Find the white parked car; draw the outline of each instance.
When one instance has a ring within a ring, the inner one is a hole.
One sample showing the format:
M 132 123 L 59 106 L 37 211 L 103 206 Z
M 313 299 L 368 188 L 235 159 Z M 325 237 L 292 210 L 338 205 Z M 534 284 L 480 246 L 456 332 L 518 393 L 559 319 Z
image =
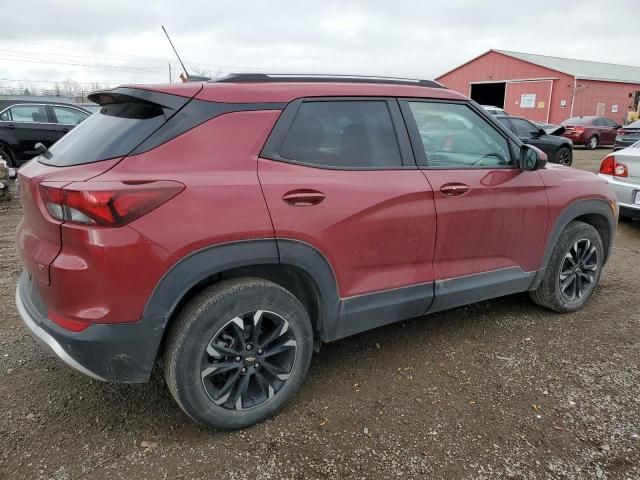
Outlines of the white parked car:
M 629 147 L 611 153 L 604 159 L 600 167 L 599 176 L 607 180 L 609 184 L 616 196 L 619 204 L 621 217 L 640 219 L 640 140 Z

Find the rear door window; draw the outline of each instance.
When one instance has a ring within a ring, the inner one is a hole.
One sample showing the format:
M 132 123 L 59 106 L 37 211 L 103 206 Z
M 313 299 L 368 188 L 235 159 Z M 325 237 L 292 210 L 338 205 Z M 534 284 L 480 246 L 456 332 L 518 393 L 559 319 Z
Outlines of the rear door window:
M 57 106 L 53 106 L 52 108 L 56 118 L 58 124 L 72 125 L 76 125 L 80 123 L 86 119 L 88 115 L 76 109 L 67 107 Z
M 310 101 L 302 103 L 280 150 L 280 155 L 284 158 L 302 163 L 316 166 L 351 169 L 356 168 L 394 168 L 403 166 L 395 130 L 386 101 L 346 101 Z
M 66 166 L 77 165 L 124 156 L 129 153 L 165 122 L 165 117 L 162 107 L 155 104 L 144 102 L 125 102 L 103 105 L 99 112 L 92 115 L 54 144 L 49 150 L 51 154 L 49 158 L 40 157 L 39 162 L 56 166 Z

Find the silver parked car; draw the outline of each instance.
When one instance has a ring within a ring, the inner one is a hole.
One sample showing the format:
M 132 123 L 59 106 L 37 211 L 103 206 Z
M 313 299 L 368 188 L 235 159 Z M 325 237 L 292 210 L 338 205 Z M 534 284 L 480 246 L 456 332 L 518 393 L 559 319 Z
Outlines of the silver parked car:
M 608 155 L 603 161 L 600 168 L 599 176 L 606 179 L 617 198 L 620 208 L 620 216 L 623 217 L 640 219 L 640 140 L 632 145 L 624 149 L 616 151 Z

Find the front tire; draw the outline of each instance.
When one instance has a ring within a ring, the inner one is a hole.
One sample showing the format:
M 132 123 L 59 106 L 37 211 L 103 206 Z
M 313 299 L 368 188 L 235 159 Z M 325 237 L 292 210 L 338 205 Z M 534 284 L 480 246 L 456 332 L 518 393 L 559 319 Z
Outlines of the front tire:
M 569 312 L 577 310 L 583 306 L 592 294 L 600 278 L 604 257 L 604 252 L 601 238 L 594 226 L 578 221 L 573 221 L 567 226 L 558 239 L 553 251 L 543 278 L 539 286 L 535 291 L 531 291 L 530 295 L 534 302 L 557 312 Z
M 183 309 L 172 325 L 164 351 L 165 377 L 168 387 L 179 406 L 193 419 L 208 427 L 234 429 L 250 426 L 273 415 L 297 392 L 303 381 L 311 360 L 313 345 L 313 334 L 309 316 L 300 301 L 288 291 L 273 282 L 255 278 L 240 278 L 226 280 L 207 288 L 192 299 Z
M 556 153 L 555 158 L 555 163 L 567 166 L 572 166 L 572 150 L 568 147 L 560 147 Z
M 599 139 L 597 135 L 592 135 L 589 139 L 586 145 L 586 147 L 590 150 L 594 150 L 598 148 L 599 144 Z

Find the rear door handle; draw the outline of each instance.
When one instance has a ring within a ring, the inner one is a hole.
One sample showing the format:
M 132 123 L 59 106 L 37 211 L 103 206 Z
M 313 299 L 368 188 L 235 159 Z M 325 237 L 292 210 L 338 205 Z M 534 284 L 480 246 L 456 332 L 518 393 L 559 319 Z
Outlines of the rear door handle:
M 8 123 L 7 128 L 11 129 L 15 129 L 17 127 L 13 124 L 9 124 Z
M 301 189 L 299 190 L 294 190 L 286 193 L 282 198 L 287 204 L 294 206 L 313 206 L 318 204 L 322 202 L 327 197 L 321 192 L 313 190 L 307 190 Z
M 446 196 L 460 196 L 466 194 L 470 190 L 470 186 L 460 183 L 451 183 L 443 185 L 440 189 L 441 193 Z

